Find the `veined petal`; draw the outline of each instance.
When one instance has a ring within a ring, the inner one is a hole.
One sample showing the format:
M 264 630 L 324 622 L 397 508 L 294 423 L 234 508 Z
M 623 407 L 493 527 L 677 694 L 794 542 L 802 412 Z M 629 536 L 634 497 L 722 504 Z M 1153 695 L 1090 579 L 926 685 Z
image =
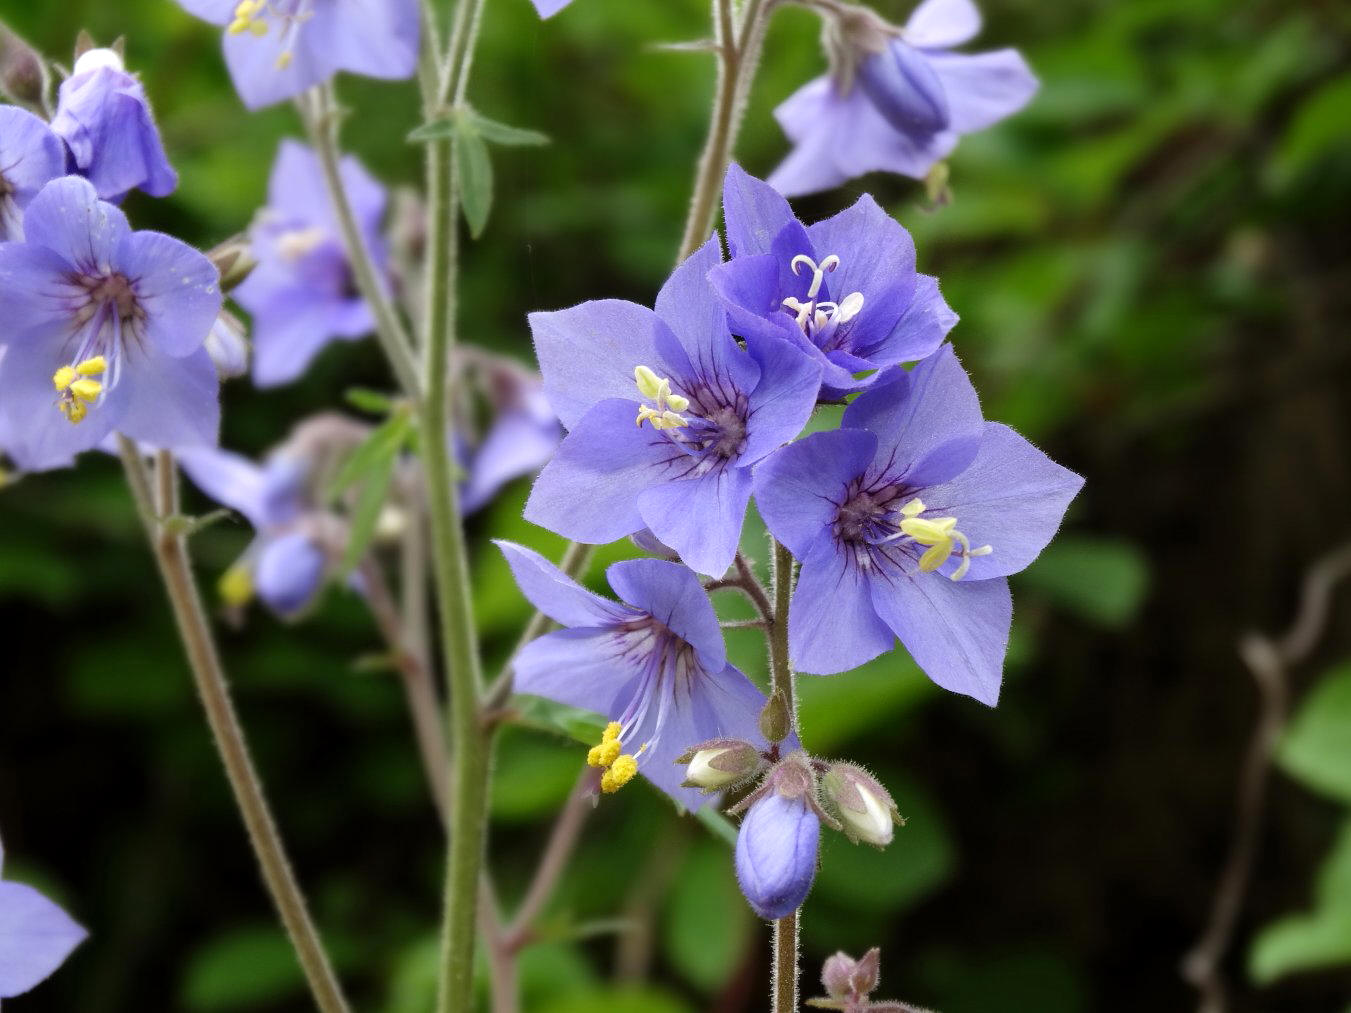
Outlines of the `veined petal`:
M 618 300 L 603 300 L 584 303 L 566 310 L 533 313 L 528 316 L 547 395 L 553 408 L 566 428 L 573 429 L 589 409 L 606 399 L 621 398 L 633 403 L 636 416 L 638 396 L 633 371 L 637 365 L 646 365 L 665 376 L 674 371 L 658 352 L 659 335 L 674 343 L 674 337 L 654 311 L 634 303 Z
M 586 589 L 537 552 L 505 540 L 493 540 L 506 559 L 518 586 L 527 599 L 540 611 L 562 625 L 572 627 L 596 627 L 609 626 L 633 618 L 633 612 Z
M 912 13 L 903 29 L 903 38 L 912 46 L 923 48 L 951 48 L 970 40 L 980 31 L 982 20 L 979 11 L 971 0 L 924 0 Z
M 936 573 L 908 575 L 893 571 L 886 580 L 874 575 L 871 583 L 872 601 L 877 614 L 894 631 L 925 674 L 940 687 L 970 696 L 992 707 L 997 703 L 1012 616 L 1011 596 L 1006 578 L 954 582 Z
M 876 453 L 877 440 L 871 433 L 854 429 L 842 429 L 812 435 L 788 445 L 761 462 L 754 470 L 754 492 L 759 511 L 774 537 L 784 544 L 801 561 L 821 535 L 828 532 L 845 497 L 849 483 L 866 472 Z
M 974 458 L 980 446 L 984 425 L 976 392 L 949 345 L 943 348 L 908 373 L 897 369 L 871 386 L 845 410 L 842 426 L 865 429 L 877 436 L 878 447 L 875 466 L 888 474 L 905 478 L 908 484 L 922 486 L 948 480 L 968 465 Z
M 882 115 L 897 131 L 919 135 L 933 134 L 949 128 L 950 115 L 943 85 L 929 62 L 928 55 L 900 40 L 895 40 L 882 52 L 868 56 L 860 64 L 858 70 L 858 84 Z
M 30 886 L 13 882 L 0 882 L 0 998 L 12 998 L 28 991 L 51 975 L 88 934 L 60 908 Z
M 747 349 L 760 366 L 761 376 L 748 401 L 746 442 L 738 462 L 743 467 L 757 462 L 798 436 L 811 416 L 820 386 L 822 371 L 821 364 L 794 344 L 778 339 L 747 336 Z
M 119 269 L 134 283 L 138 306 L 146 313 L 141 325 L 143 336 L 158 349 L 171 356 L 183 356 L 202 348 L 219 315 L 222 304 L 218 270 L 204 255 L 181 241 L 157 232 L 142 231 L 129 234 L 120 244 L 117 255 Z
M 691 459 L 661 433 L 635 424 L 636 403 L 611 398 L 596 405 L 577 423 L 537 479 L 525 508 L 525 519 L 572 539 L 592 543 L 612 542 L 645 526 L 638 505 L 639 494 L 646 488 L 681 474 Z
M 770 253 L 745 256 L 717 265 L 709 272 L 708 281 L 723 303 L 724 308 L 735 332 L 743 337 L 751 336 L 792 341 L 802 335 L 792 316 L 783 309 L 780 282 L 780 258 Z
M 0 106 L 0 165 L 10 192 L 0 200 L 0 206 L 12 205 L 0 220 L 0 239 L 22 241 L 21 213 L 45 183 L 62 175 L 65 170 L 65 152 L 60 141 L 43 120 L 29 112 L 14 106 Z M 14 213 L 19 214 L 16 222 L 5 221 Z
M 873 605 L 868 576 L 846 553 L 829 532 L 823 532 L 803 558 L 798 580 L 790 606 L 789 633 L 790 656 L 793 666 L 804 673 L 826 675 L 849 671 L 892 649 L 895 641 L 893 633 L 877 614 Z
M 880 366 L 891 365 L 922 360 L 935 352 L 959 319 L 946 302 L 939 289 L 938 279 L 919 273 L 910 302 L 890 332 L 874 345 L 859 347 L 856 342 L 856 350 Z
M 750 469 L 727 466 L 711 470 L 701 475 L 656 484 L 642 491 L 637 498 L 638 511 L 644 524 L 664 543 L 677 551 L 685 564 L 695 571 L 714 577 L 721 577 L 732 564 L 736 553 L 752 486 Z
M 976 548 L 988 544 L 995 549 L 990 555 L 971 557 L 969 570 L 961 581 L 977 581 L 1018 572 L 1032 562 L 1052 538 L 1059 527 L 1069 503 L 1083 486 L 1084 479 L 1058 464 L 1009 427 L 987 422 L 979 452 L 971 465 L 947 483 L 923 490 L 923 501 L 929 514 L 957 516 L 958 526 Z M 960 562 L 955 556 L 940 572 L 950 573 Z
M 72 329 L 69 307 L 71 298 L 79 291 L 69 280 L 72 265 L 59 254 L 41 246 L 19 242 L 0 243 L 0 319 L 7 323 L 0 331 L 0 346 L 9 343 L 18 344 L 33 337 L 63 336 Z
M 750 175 L 734 162 L 728 166 L 723 185 L 723 207 L 730 257 L 735 258 L 769 253 L 774 239 L 782 230 L 798 221 L 786 200 L 770 185 Z
M 617 595 L 626 603 L 647 613 L 695 648 L 701 665 L 710 670 L 721 670 L 726 663 L 725 645 L 717 614 L 694 573 L 679 564 L 657 559 L 640 559 L 617 562 L 607 569 L 607 579 Z
M 591 627 L 562 630 L 546 634 L 524 646 L 512 662 L 515 690 L 611 717 L 623 712 L 642 682 L 642 671 L 623 651 L 622 642 L 612 629 Z
M 174 357 L 147 345 L 125 364 L 123 376 L 116 391 L 126 390 L 127 406 L 116 427 L 126 436 L 158 448 L 174 448 L 215 445 L 218 437 L 220 415 L 218 375 L 209 354 L 204 347 L 186 356 Z
M 56 253 L 70 264 L 90 273 L 107 274 L 114 264 L 117 252 L 130 229 L 125 215 L 113 205 L 98 199 L 93 186 L 88 181 L 76 176 L 67 176 L 55 180 L 43 187 L 26 209 L 24 223 L 26 241 L 30 244 L 44 247 Z
M 1013 114 L 1029 103 L 1040 84 L 1019 52 L 1011 48 L 977 54 L 937 53 L 930 56 L 930 65 L 940 81 L 947 96 L 951 120 L 951 129 L 961 133 L 968 133 L 983 129 Z

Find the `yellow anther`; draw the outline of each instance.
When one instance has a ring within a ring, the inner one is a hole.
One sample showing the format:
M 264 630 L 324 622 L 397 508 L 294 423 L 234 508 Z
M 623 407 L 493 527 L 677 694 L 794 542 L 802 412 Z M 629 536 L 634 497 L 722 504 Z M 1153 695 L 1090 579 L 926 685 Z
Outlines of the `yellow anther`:
M 290 65 L 293 59 L 293 54 L 289 49 L 281 53 L 276 60 L 275 67 L 278 70 L 286 70 Z M 258 24 L 262 24 L 260 21 Z
M 106 361 L 104 357 L 100 355 L 85 360 L 77 364 L 74 368 L 75 372 L 82 376 L 98 376 L 106 371 Z
M 97 399 L 103 388 L 102 384 L 98 381 L 86 378 L 75 380 L 69 387 L 69 392 L 79 399 L 86 402 L 92 402 Z
M 249 29 L 252 35 L 260 38 L 266 35 L 268 30 L 267 22 L 261 19 L 256 19 L 249 24 Z M 286 57 L 289 63 L 289 53 L 283 53 L 281 57 Z
M 641 394 L 646 398 L 655 400 L 659 395 L 661 388 L 660 378 L 648 366 L 640 365 L 634 369 L 635 380 Z
M 254 593 L 254 585 L 251 569 L 241 564 L 237 564 L 224 571 L 218 582 L 218 593 L 226 605 L 233 607 L 243 606 L 250 601 Z
M 608 740 L 590 749 L 587 758 L 588 766 L 607 768 L 611 766 L 620 755 L 622 748 L 621 744 L 616 740 Z
M 689 399 L 673 392 L 669 379 L 660 377 L 647 366 L 639 365 L 634 370 L 635 381 L 640 394 L 646 399 L 655 402 L 655 408 L 647 405 L 640 405 L 635 422 L 640 428 L 645 421 L 650 423 L 655 430 L 666 430 L 687 426 L 688 422 L 680 413 L 691 407 Z
M 690 403 L 688 399 L 680 395 L 674 394 L 669 394 L 666 398 L 667 404 L 673 413 L 685 412 L 689 407 Z
M 918 498 L 914 498 L 907 503 L 901 508 L 900 512 L 904 517 L 911 518 L 916 517 L 923 512 L 926 508 L 922 501 Z
M 87 406 L 84 402 L 76 400 L 61 401 L 58 406 L 67 419 L 72 423 L 79 423 L 87 416 Z
M 635 757 L 631 755 L 625 754 L 617 757 L 601 777 L 600 787 L 603 792 L 608 794 L 616 792 L 631 780 L 637 774 L 638 766 Z
M 903 518 L 898 525 L 901 533 L 910 537 L 914 542 L 929 547 L 921 556 L 918 564 L 921 572 L 927 573 L 935 571 L 945 563 L 956 549 L 961 557 L 961 561 L 950 577 L 953 581 L 961 580 L 969 570 L 971 558 L 991 554 L 994 549 L 988 545 L 972 549 L 967 536 L 956 528 L 957 517 L 922 518 L 917 515 L 925 510 L 924 504 L 917 497 L 905 504 L 899 511 Z
M 241 18 L 235 18 L 227 27 L 227 33 L 231 35 L 238 35 L 243 33 L 249 29 L 251 24 L 248 20 Z
M 261 3 L 255 4 L 254 0 L 240 0 L 234 10 L 234 16 L 238 19 L 248 19 L 252 17 L 255 12 L 255 6 L 261 6 Z
M 76 370 L 70 366 L 61 366 L 55 372 L 53 376 L 53 381 L 54 387 L 57 392 L 65 392 L 76 378 Z
M 602 743 L 606 743 L 618 740 L 622 729 L 621 723 L 617 721 L 611 721 L 607 725 L 602 734 Z

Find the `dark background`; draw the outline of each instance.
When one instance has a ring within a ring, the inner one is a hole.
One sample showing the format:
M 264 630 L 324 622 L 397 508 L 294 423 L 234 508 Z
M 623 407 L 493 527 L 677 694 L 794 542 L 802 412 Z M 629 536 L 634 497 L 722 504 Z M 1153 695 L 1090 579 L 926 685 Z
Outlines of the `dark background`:
M 1065 1012 L 1187 1009 L 1195 1000 L 1177 965 L 1202 928 L 1232 828 L 1237 768 L 1258 708 L 1256 689 L 1235 651 L 1244 630 L 1284 628 L 1306 566 L 1351 535 L 1351 218 L 1351 9 L 1338 2 L 988 0 L 980 48 L 1017 44 L 1044 81 L 1034 106 L 1000 127 L 964 141 L 952 163 L 953 204 L 934 212 L 915 183 L 881 175 L 797 204 L 810 222 L 870 191 L 915 234 L 921 260 L 963 319 L 952 337 L 993 418 L 1012 424 L 1088 480 L 1057 544 L 1016 583 L 1015 638 L 998 710 L 934 690 L 902 657 L 804 686 L 803 736 L 810 749 L 867 763 L 893 788 L 909 823 L 882 854 L 831 837 L 805 916 L 805 977 L 833 950 L 882 945 L 884 993 L 944 1010 Z M 15 1010 L 303 1010 L 300 979 L 269 910 L 196 704 L 163 599 L 114 461 L 89 454 L 76 471 L 31 477 L 0 493 L 0 815 L 12 876 L 40 884 L 92 931 L 90 942 Z M 652 48 L 707 32 L 701 0 L 585 0 L 543 25 L 525 0 L 493 0 L 470 94 L 485 115 L 551 134 L 548 149 L 497 149 L 494 220 L 464 255 L 463 329 L 467 339 L 528 358 L 525 312 L 614 295 L 650 304 L 676 248 L 711 91 L 711 59 Z M 294 627 L 259 612 L 221 638 L 246 725 L 302 880 L 359 1008 L 401 1013 L 429 1008 L 442 852 L 394 679 L 353 666 L 379 642 L 356 600 L 335 591 L 317 615 Z M 526 1006 L 546 1012 L 764 1009 L 766 938 L 735 891 L 727 848 L 644 786 L 605 800 L 523 966 Z M 125 33 L 129 66 L 143 76 L 183 183 L 169 200 L 130 199 L 132 221 L 206 246 L 244 227 L 261 200 L 277 138 L 299 131 L 289 107 L 246 115 L 218 57 L 218 33 L 165 0 L 0 2 L 0 17 L 63 62 L 81 26 L 104 42 Z M 1315 877 L 1347 808 L 1278 771 L 1255 881 L 1227 964 L 1236 1010 L 1339 1011 L 1351 1000 L 1351 895 L 1315 897 Z M 521 895 L 550 817 L 569 789 L 583 747 L 533 731 L 511 730 L 499 749 L 491 859 L 506 899 Z M 258 453 L 306 413 L 340 404 L 347 387 L 389 385 L 376 346 L 333 345 L 300 384 L 262 393 L 239 381 L 226 388 L 225 445 Z M 761 175 L 787 150 L 769 110 L 822 66 L 813 16 L 794 8 L 777 17 L 737 156 Z M 344 79 L 351 148 L 391 184 L 419 178 L 414 88 Z M 528 612 L 485 539 L 506 534 L 556 554 L 561 542 L 520 522 L 521 482 L 472 524 L 485 642 L 500 661 Z M 1351 595 L 1342 595 L 1316 658 L 1294 675 L 1296 697 L 1351 653 Z M 241 522 L 196 538 L 198 568 L 208 589 L 249 538 Z M 1351 764 L 1351 706 L 1326 717 L 1327 764 Z M 579 926 L 623 913 L 638 929 L 578 940 Z M 1262 927 L 1295 912 L 1296 930 L 1273 945 Z M 758 678 L 764 670 L 748 637 L 733 652 Z M 882 0 L 880 12 L 901 21 L 907 5 Z M 764 556 L 752 524 L 745 545 Z

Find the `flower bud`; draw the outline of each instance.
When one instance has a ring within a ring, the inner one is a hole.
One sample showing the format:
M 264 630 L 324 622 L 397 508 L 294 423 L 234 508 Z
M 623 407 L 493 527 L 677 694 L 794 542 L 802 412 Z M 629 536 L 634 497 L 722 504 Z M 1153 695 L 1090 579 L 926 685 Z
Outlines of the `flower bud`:
M 41 108 L 47 83 L 47 73 L 41 57 L 30 45 L 4 25 L 0 23 L 0 92 L 17 104 Z
M 259 262 L 253 254 L 251 241 L 246 236 L 237 236 L 214 247 L 207 255 L 222 277 L 220 283 L 222 292 L 228 293 L 242 283 L 252 272 Z
M 815 876 L 821 822 L 803 797 L 788 797 L 772 790 L 753 804 L 741 824 L 735 851 L 735 865 L 738 882 L 751 907 L 760 917 L 770 920 L 785 917 L 801 906 L 809 892 Z
M 247 373 L 249 357 L 249 347 L 242 322 L 228 311 L 222 310 L 206 339 L 205 347 L 212 360 L 220 380 L 235 378 Z
M 892 840 L 894 823 L 903 823 L 890 796 L 878 781 L 860 767 L 847 763 L 834 763 L 822 778 L 822 792 L 830 810 L 839 820 L 844 833 L 854 844 L 861 840 L 880 848 L 885 847 Z
M 748 742 L 734 739 L 715 739 L 693 747 L 675 762 L 688 764 L 684 787 L 697 787 L 709 792 L 720 790 L 750 778 L 761 768 L 763 761 L 757 749 Z
M 897 130 L 908 134 L 931 135 L 947 128 L 950 118 L 946 93 L 927 56 L 919 50 L 899 40 L 890 43 L 885 51 L 868 56 L 858 65 L 858 82 L 875 107 Z
M 769 698 L 759 717 L 759 728 L 762 734 L 769 743 L 777 743 L 786 738 L 792 729 L 792 717 L 786 695 L 780 690 L 776 690 Z
M 857 961 L 841 951 L 836 953 L 825 961 L 822 971 L 822 982 L 829 996 L 836 999 L 863 1000 L 878 987 L 880 971 L 880 950 L 875 946 Z
M 327 567 L 327 555 L 323 547 L 317 543 L 306 533 L 292 532 L 271 540 L 260 551 L 254 574 L 254 582 L 257 595 L 274 611 L 285 618 L 295 616 L 311 603 L 322 587 Z

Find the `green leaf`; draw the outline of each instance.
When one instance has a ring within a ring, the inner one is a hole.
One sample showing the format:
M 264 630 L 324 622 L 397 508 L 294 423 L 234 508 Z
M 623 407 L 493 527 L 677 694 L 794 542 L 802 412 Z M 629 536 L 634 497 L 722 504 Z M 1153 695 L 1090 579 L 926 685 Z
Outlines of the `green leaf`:
M 691 1013 L 691 1007 L 670 993 L 651 986 L 621 986 L 610 989 L 581 992 L 559 997 L 555 1001 L 541 1003 L 537 1008 L 539 1013 L 596 1013 L 599 1009 L 609 1013 Z
M 391 413 L 394 409 L 396 402 L 387 394 L 361 387 L 348 388 L 344 395 L 347 402 L 357 409 L 370 414 L 383 415 Z
M 1272 165 L 1271 172 L 1278 184 L 1287 184 L 1335 147 L 1347 145 L 1346 111 L 1351 104 L 1351 74 L 1345 74 L 1324 86 L 1303 102 L 1290 120 L 1290 125 L 1278 147 Z
M 513 723 L 526 727 L 552 731 L 589 747 L 598 743 L 607 722 L 603 717 L 593 712 L 571 707 L 535 696 L 523 695 L 512 700 Z
M 493 818 L 500 822 L 523 823 L 538 820 L 561 808 L 576 780 L 585 759 L 585 750 L 559 740 L 529 733 L 519 729 L 503 729 L 498 748 L 491 803 Z
M 1310 788 L 1343 801 L 1351 802 L 1351 660 L 1329 671 L 1306 696 L 1289 725 L 1277 749 L 1276 760 L 1284 771 Z
M 416 128 L 407 135 L 407 141 L 411 143 L 426 143 L 451 137 L 459 132 L 461 120 L 456 114 L 451 115 L 427 122 Z
M 478 239 L 486 226 L 492 202 L 493 177 L 490 153 L 482 135 L 467 129 L 462 132 L 454 149 L 459 174 L 462 206 L 472 237 Z
M 1132 620 L 1144 598 L 1149 581 L 1147 564 L 1142 553 L 1135 546 L 1122 541 L 1084 537 L 1066 537 L 1053 542 L 1019 578 L 1020 584 L 1038 591 L 1054 603 L 1097 625 L 1111 629 L 1121 628 Z
M 209 942 L 191 957 L 181 986 L 184 1009 L 207 1011 L 257 1008 L 261 1005 L 274 1006 L 299 995 L 303 981 L 295 956 L 284 934 L 276 926 L 260 925 L 226 933 Z
M 384 507 L 397 459 L 397 451 L 375 460 L 367 472 L 356 502 L 349 516 L 349 531 L 348 540 L 339 569 L 339 576 L 345 578 L 360 562 L 374 536 L 380 514 Z
M 401 411 L 376 428 L 365 441 L 354 450 L 345 461 L 332 481 L 328 490 L 328 499 L 334 500 L 345 490 L 356 483 L 381 470 L 398 455 L 407 443 L 412 430 L 411 419 L 406 412 Z
M 511 126 L 485 117 L 475 111 L 471 111 L 472 125 L 487 142 L 508 146 L 542 146 L 550 143 L 550 138 L 541 132 Z
M 692 983 L 709 993 L 726 983 L 741 962 L 752 931 L 752 918 L 738 888 L 726 847 L 706 839 L 690 849 L 676 879 L 679 888 L 672 891 L 665 909 L 662 928 L 664 949 L 672 964 Z

